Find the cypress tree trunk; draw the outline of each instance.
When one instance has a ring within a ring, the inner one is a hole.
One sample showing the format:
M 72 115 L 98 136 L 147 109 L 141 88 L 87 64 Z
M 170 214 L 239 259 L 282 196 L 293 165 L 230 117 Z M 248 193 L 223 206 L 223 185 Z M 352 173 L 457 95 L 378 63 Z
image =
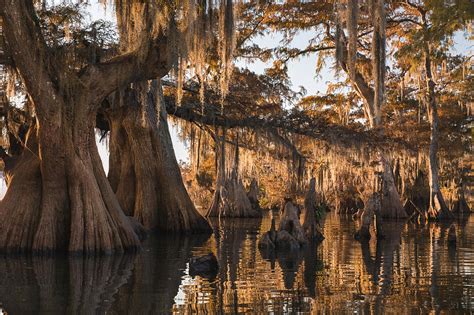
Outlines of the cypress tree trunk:
M 382 109 L 385 99 L 385 78 L 386 56 L 385 51 L 386 47 L 385 32 L 385 2 L 381 0 L 370 0 L 370 6 L 374 30 L 372 35 L 371 60 L 372 68 L 373 86 L 371 86 L 369 79 L 365 78 L 351 63 L 355 63 L 356 49 L 356 42 L 357 30 L 355 26 L 357 19 L 357 1 L 351 0 L 348 7 L 349 21 L 349 43 L 343 36 L 339 39 L 342 52 L 339 57 L 339 61 L 342 68 L 347 74 L 354 88 L 357 92 L 364 102 L 364 109 L 368 122 L 370 128 L 379 130 L 383 134 L 382 115 Z M 385 154 L 381 151 L 381 158 L 383 165 L 383 189 L 382 208 L 379 214 L 386 218 L 395 219 L 404 218 L 407 216 L 402 204 L 401 199 L 396 187 L 394 177 Z
M 188 232 L 209 231 L 210 227 L 206 220 L 198 213 L 185 188 L 173 148 L 164 105 L 158 109 L 154 109 L 153 95 L 149 94 L 146 104 L 140 104 L 140 99 L 135 91 L 127 91 L 128 96 L 125 100 L 125 106 L 115 108 L 110 111 L 109 119 L 111 128 L 110 147 L 110 165 L 109 180 L 114 191 L 126 214 L 134 217 L 148 229 L 157 229 L 163 231 Z M 140 119 L 145 109 L 145 120 Z M 157 97 L 161 97 L 161 86 Z M 159 114 L 155 113 L 159 109 Z
M 25 141 L 26 147 L 20 155 L 17 162 L 13 168 L 8 171 L 7 191 L 4 197 L 0 202 L 0 245 L 3 249 L 7 241 L 11 244 L 18 248 L 25 247 L 31 248 L 34 236 L 34 229 L 31 227 L 37 227 L 41 198 L 41 180 L 40 165 L 38 157 L 38 149 L 36 128 L 32 128 L 28 134 Z
M 308 192 L 306 194 L 304 202 L 305 210 L 305 214 L 304 218 L 303 229 L 308 240 L 312 241 L 314 240 L 318 241 L 322 241 L 324 238 L 318 227 L 319 223 L 316 216 L 317 206 L 317 199 L 315 187 L 316 182 L 315 178 L 311 178 Z
M 216 188 L 211 205 L 210 206 L 206 215 L 208 217 L 222 217 L 245 218 L 258 218 L 262 217 L 261 209 L 253 206 L 244 188 L 242 181 L 239 177 L 238 172 L 238 164 L 239 156 L 238 143 L 236 146 L 234 164 L 229 175 L 226 174 L 225 169 L 225 129 L 222 138 L 220 141 L 221 146 L 217 165 L 218 171 L 216 182 Z
M 33 127 L 28 136 L 28 145 L 21 156 L 21 160 L 13 172 L 14 174 L 4 199 L 1 203 L 0 222 L 0 249 L 5 252 L 27 252 L 48 253 L 58 251 L 93 254 L 118 252 L 139 247 L 139 241 L 122 211 L 104 173 L 95 143 L 93 120 L 79 101 L 76 106 L 70 101 L 67 114 L 64 103 L 58 102 L 47 107 L 47 115 L 43 108 L 37 107 L 37 127 Z
M 249 189 L 249 191 L 247 194 L 249 200 L 251 204 L 254 209 L 262 209 L 260 208 L 259 197 L 259 187 L 257 182 L 255 178 L 252 178 Z
M 383 237 L 383 224 L 380 213 L 381 203 L 380 197 L 378 193 L 372 193 L 364 202 L 364 211 L 361 216 L 361 224 L 359 230 L 355 234 L 355 239 L 360 240 L 369 240 L 371 236 L 370 233 L 370 226 L 374 220 L 374 216 L 376 216 L 376 223 L 377 237 L 379 238 Z
M 206 214 L 206 217 L 219 217 L 222 212 L 226 212 L 228 205 L 224 202 L 223 198 L 226 193 L 224 186 L 226 180 L 225 167 L 225 135 L 226 131 L 224 127 L 222 130 L 222 136 L 220 139 L 216 129 L 215 154 L 215 164 L 217 169 L 216 184 L 216 189 L 213 196 L 213 199 L 210 205 Z
M 437 108 L 437 103 L 435 97 L 435 84 L 432 77 L 430 51 L 427 43 L 425 46 L 425 64 L 427 96 L 428 115 L 429 117 L 431 134 L 430 132 L 429 161 L 429 177 L 430 197 L 429 214 L 431 218 L 438 219 L 449 219 L 453 217 L 453 215 L 449 210 L 442 195 L 439 184 L 439 171 L 437 155 L 439 143 L 439 120 Z
M 383 172 L 382 176 L 383 180 L 382 194 L 381 207 L 379 214 L 381 217 L 389 219 L 402 219 L 407 217 L 406 212 L 401 202 L 401 199 L 396 186 L 393 173 L 389 162 L 382 156 Z
M 34 106 L 36 117 L 36 129 L 30 131 L 27 147 L 21 158 L 24 167 L 17 169 L 8 187 L 7 196 L 0 202 L 0 252 L 23 252 L 48 253 L 59 251 L 93 254 L 119 252 L 136 249 L 141 245 L 128 219 L 124 214 L 103 170 L 95 142 L 94 127 L 98 108 L 104 98 L 119 87 L 151 77 L 160 77 L 168 72 L 167 39 L 163 34 L 153 42 L 132 52 L 112 58 L 106 62 L 88 65 L 77 72 L 71 67 L 64 65 L 65 60 L 52 53 L 43 36 L 33 1 L 4 1 L 0 7 L 5 38 L 15 66 L 22 78 Z

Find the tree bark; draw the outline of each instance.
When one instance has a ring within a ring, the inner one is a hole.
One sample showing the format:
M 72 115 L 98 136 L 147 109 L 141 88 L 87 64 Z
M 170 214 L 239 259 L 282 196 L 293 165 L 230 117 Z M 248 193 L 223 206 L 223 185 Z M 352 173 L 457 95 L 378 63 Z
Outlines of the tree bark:
M 431 69 L 431 59 L 429 45 L 426 42 L 425 47 L 425 67 L 426 77 L 427 99 L 428 113 L 430 124 L 430 135 L 429 158 L 429 176 L 430 198 L 430 203 L 428 212 L 430 217 L 436 219 L 449 219 L 453 217 L 453 215 L 449 210 L 445 202 L 440 189 L 439 180 L 439 173 L 438 160 L 437 156 L 439 143 L 439 120 L 437 107 L 437 103 L 435 97 L 435 82 L 433 81 Z
M 401 204 L 401 199 L 395 184 L 393 173 L 390 164 L 386 159 L 387 158 L 382 157 L 383 171 L 383 181 L 381 207 L 379 215 L 384 218 L 391 219 L 402 219 L 407 217 L 407 215 L 402 203 Z
M 321 241 L 325 238 L 320 231 L 318 226 L 319 224 L 318 220 L 316 216 L 317 208 L 317 199 L 315 187 L 316 182 L 315 178 L 311 178 L 310 182 L 310 186 L 308 191 L 305 197 L 304 203 L 305 209 L 305 214 L 303 226 L 304 231 L 307 239 L 311 241 L 315 240 L 316 241 Z
M 126 91 L 127 97 L 117 103 L 124 102 L 125 106 L 117 106 L 109 111 L 109 119 L 111 128 L 110 145 L 110 169 L 108 177 L 120 203 L 127 215 L 135 217 L 146 229 L 177 232 L 189 232 L 210 231 L 210 227 L 205 218 L 198 213 L 185 188 L 174 151 L 168 127 L 167 116 L 164 106 L 155 109 L 155 97 L 162 98 L 160 85 L 156 96 L 147 94 L 146 104 L 140 104 L 140 98 L 135 91 Z M 145 121 L 141 120 L 142 110 L 145 110 Z
M 212 202 L 206 214 L 207 217 L 222 217 L 245 218 L 259 218 L 263 216 L 259 208 L 255 208 L 252 204 L 244 188 L 242 181 L 239 177 L 238 172 L 238 144 L 236 144 L 236 152 L 233 166 L 229 177 L 226 173 L 225 162 L 225 130 L 224 128 L 222 137 L 216 145 L 216 147 L 220 145 L 220 149 L 216 150 L 217 168 L 216 190 L 215 191 Z
M 248 198 L 251 203 L 253 208 L 256 209 L 262 209 L 260 208 L 259 197 L 259 187 L 257 182 L 255 178 L 252 178 L 249 189 L 249 191 L 247 194 Z
M 459 214 L 463 215 L 468 214 L 472 211 L 471 210 L 466 200 L 464 190 L 464 186 L 463 182 L 462 182 L 458 184 L 456 195 L 457 195 L 457 199 L 454 204 L 453 208 L 453 212 Z
M 44 118 L 39 110 L 37 127 L 32 127 L 27 140 L 27 147 L 21 156 L 21 160 L 13 172 L 13 176 L 5 197 L 1 202 L 0 245 L 3 252 L 22 252 L 51 253 L 57 251 L 64 251 L 93 254 L 119 252 L 129 249 L 136 249 L 140 246 L 137 236 L 132 229 L 108 183 L 95 144 L 95 138 L 92 126 L 79 119 L 73 120 L 64 117 L 59 124 L 55 124 Z
M 77 72 L 55 59 L 43 36 L 32 0 L 20 1 L 4 1 L 0 7 L 6 41 L 16 68 L 23 79 L 34 106 L 36 117 L 35 133 L 30 132 L 31 141 L 22 157 L 24 165 L 8 187 L 7 195 L 0 205 L 0 252 L 15 252 L 51 253 L 57 251 L 93 254 L 119 252 L 136 249 L 140 246 L 138 238 L 124 214 L 103 170 L 95 143 L 94 126 L 97 110 L 104 98 L 118 88 L 135 81 L 145 80 L 150 77 L 160 77 L 168 72 L 167 39 L 162 35 L 152 43 L 147 43 L 147 55 L 139 50 L 114 57 L 104 63 L 92 64 Z
M 381 219 L 380 213 L 381 203 L 380 196 L 378 193 L 374 193 L 363 203 L 365 204 L 364 211 L 361 217 L 361 224 L 359 229 L 354 236 L 356 240 L 368 240 L 371 238 L 370 231 L 370 226 L 374 220 L 374 216 L 377 216 L 376 223 L 377 237 L 379 238 L 383 236 L 382 227 L 383 223 Z
M 0 247 L 4 250 L 8 247 L 13 251 L 18 251 L 22 248 L 31 248 L 33 242 L 35 230 L 38 224 L 38 213 L 40 208 L 41 196 L 41 177 L 39 160 L 37 155 L 38 149 L 36 130 L 33 128 L 27 136 L 26 141 L 26 148 L 20 155 L 14 168 L 9 170 L 7 185 L 8 189 L 4 197 L 0 202 Z

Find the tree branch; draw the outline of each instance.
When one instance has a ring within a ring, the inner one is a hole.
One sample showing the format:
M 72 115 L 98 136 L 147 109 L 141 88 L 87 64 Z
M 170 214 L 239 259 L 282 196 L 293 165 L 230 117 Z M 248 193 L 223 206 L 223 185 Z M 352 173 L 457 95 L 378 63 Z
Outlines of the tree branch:
M 124 87 L 131 83 L 164 77 L 169 71 L 170 67 L 169 48 L 168 37 L 161 35 L 150 43 L 147 47 L 138 47 L 135 51 L 127 53 L 114 57 L 107 61 L 96 64 L 91 64 L 82 71 L 80 78 L 84 85 L 94 96 L 94 102 L 100 102 L 107 96 L 114 91 Z
M 290 134 L 300 135 L 345 147 L 357 146 L 365 146 L 372 149 L 385 151 L 393 149 L 394 146 L 401 150 L 412 153 L 417 150 L 402 139 L 388 137 L 379 134 L 376 130 L 364 131 L 355 130 L 345 126 L 331 124 L 323 120 L 316 120 L 312 117 L 308 116 L 301 112 L 291 113 L 284 113 L 266 118 L 258 116 L 248 116 L 245 118 L 234 118 L 221 116 L 218 111 L 214 111 L 212 105 L 207 104 L 204 116 L 201 112 L 201 106 L 198 102 L 194 104 L 189 102 L 184 105 L 177 107 L 173 97 L 167 96 L 165 98 L 166 109 L 168 114 L 193 123 L 197 123 L 214 126 L 223 126 L 229 129 L 236 128 L 248 128 L 254 130 L 260 129 L 269 132 L 278 132 L 280 130 Z
M 58 84 L 59 76 L 57 71 L 57 66 L 50 57 L 49 49 L 41 33 L 41 29 L 36 14 L 32 0 L 16 1 L 18 0 L 4 0 L 3 6 L 0 6 L 0 14 L 3 19 L 3 31 L 9 50 L 11 58 L 19 72 L 23 78 L 30 94 L 37 100 L 41 100 L 45 107 L 51 107 L 57 104 L 56 96 L 58 95 Z

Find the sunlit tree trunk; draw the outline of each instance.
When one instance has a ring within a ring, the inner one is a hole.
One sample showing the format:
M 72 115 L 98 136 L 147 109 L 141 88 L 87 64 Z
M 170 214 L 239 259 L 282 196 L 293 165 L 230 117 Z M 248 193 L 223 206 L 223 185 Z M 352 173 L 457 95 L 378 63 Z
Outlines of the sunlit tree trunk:
M 385 101 L 385 51 L 386 47 L 385 38 L 385 2 L 382 0 L 371 0 L 370 5 L 372 17 L 372 23 L 374 28 L 372 38 L 372 66 L 373 88 L 368 81 L 355 67 L 356 57 L 355 41 L 354 37 L 357 37 L 357 30 L 356 26 L 357 14 L 357 1 L 351 0 L 351 4 L 348 7 L 349 27 L 349 44 L 342 34 L 337 40 L 342 42 L 335 46 L 341 47 L 340 62 L 342 68 L 347 73 L 352 84 L 357 92 L 363 100 L 365 113 L 368 120 L 369 127 L 383 133 L 382 114 L 382 108 Z M 390 166 L 390 162 L 385 153 L 381 152 L 381 161 L 383 170 L 382 175 L 382 193 L 381 208 L 368 214 L 372 216 L 375 214 L 385 218 L 396 219 L 404 218 L 407 216 L 402 204 L 401 199 L 395 184 L 393 173 Z M 367 218 L 367 215 L 362 215 L 362 224 L 360 234 L 365 234 L 373 220 Z
M 432 77 L 430 50 L 428 45 L 426 42 L 424 52 L 425 56 L 424 59 L 426 79 L 427 97 L 427 106 L 430 125 L 430 135 L 429 158 L 429 176 L 430 198 L 429 213 L 430 217 L 437 219 L 448 219 L 453 217 L 446 204 L 442 195 L 439 184 L 439 169 L 437 156 L 439 143 L 439 120 L 437 104 L 435 97 L 435 84 Z
M 225 130 L 223 130 L 222 138 L 218 141 L 216 141 L 216 146 L 220 146 L 220 150 L 216 150 L 217 158 L 217 169 L 216 189 L 214 193 L 213 200 L 207 212 L 206 216 L 211 217 L 226 217 L 245 218 L 247 217 L 258 218 L 262 216 L 260 209 L 253 206 L 243 186 L 242 180 L 239 176 L 238 171 L 239 152 L 238 145 L 236 145 L 234 163 L 230 174 L 226 174 L 225 160 Z
M 140 59 L 136 51 L 112 58 L 105 63 L 89 65 L 78 74 L 54 58 L 42 35 L 32 0 L 20 1 L 5 1 L 0 10 L 4 24 L 4 34 L 15 65 L 24 82 L 35 109 L 36 123 L 29 132 L 26 148 L 17 167 L 13 171 L 13 176 L 4 199 L 0 202 L 0 250 L 4 252 L 31 252 L 44 254 L 59 251 L 93 254 L 119 252 L 136 249 L 141 245 L 128 219 L 124 214 L 104 172 L 95 142 L 94 128 L 97 110 L 103 99 L 114 90 L 129 83 L 164 74 L 167 57 L 159 55 L 158 51 L 166 51 L 166 41 L 158 41 L 149 47 L 149 55 L 140 50 Z
M 121 209 L 104 173 L 95 143 L 95 137 L 92 124 L 93 118 L 81 113 L 84 105 L 68 104 L 77 110 L 73 118 L 64 113 L 65 107 L 58 104 L 48 104 L 48 113 L 44 113 L 38 106 L 37 111 L 37 127 L 33 127 L 27 140 L 28 146 L 21 157 L 21 161 L 16 167 L 5 197 L 1 204 L 0 242 L 2 250 L 8 252 L 22 252 L 26 251 L 43 252 L 68 251 L 72 252 L 107 253 L 139 247 L 138 239 Z
M 166 110 L 162 101 L 158 100 L 163 106 L 155 107 L 156 101 L 154 97 L 161 97 L 161 86 L 158 86 L 158 95 L 154 96 L 148 94 L 146 98 L 146 104 L 141 104 L 142 98 L 134 91 L 127 91 L 128 96 L 116 102 L 126 104 L 112 109 L 109 116 L 111 129 L 110 144 L 110 164 L 109 179 L 119 201 L 127 215 L 134 217 L 148 229 L 157 229 L 162 231 L 191 232 L 210 230 L 208 223 L 196 210 L 185 188 L 173 148 L 168 126 Z
M 304 202 L 305 210 L 305 214 L 304 218 L 303 229 L 308 240 L 313 241 L 313 240 L 320 241 L 324 239 L 324 237 L 320 231 L 318 226 L 319 224 L 316 211 L 318 211 L 317 206 L 318 206 L 315 185 L 316 181 L 314 177 L 310 181 L 308 192 L 306 194 Z

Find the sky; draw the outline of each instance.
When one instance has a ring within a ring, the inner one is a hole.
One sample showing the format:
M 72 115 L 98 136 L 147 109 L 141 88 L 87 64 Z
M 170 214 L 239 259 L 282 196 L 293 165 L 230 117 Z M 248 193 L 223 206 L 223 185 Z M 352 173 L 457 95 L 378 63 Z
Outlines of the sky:
M 330 65 L 325 67 L 320 75 L 316 77 L 316 55 L 310 55 L 288 63 L 288 73 L 294 90 L 299 90 L 300 86 L 305 87 L 307 94 L 326 93 L 328 82 L 334 82 L 335 78 L 333 71 L 330 69 Z M 170 131 L 176 156 L 179 161 L 189 161 L 186 144 L 181 141 L 178 136 L 179 131 L 177 126 L 170 123 Z M 114 21 L 113 11 L 111 7 L 104 10 L 100 4 L 90 1 L 89 20 L 105 19 L 110 21 Z M 453 52 L 468 52 L 472 54 L 473 50 L 473 41 L 469 42 L 462 33 L 458 33 L 454 39 L 454 43 Z M 261 74 L 270 63 L 257 62 L 248 64 L 244 61 L 237 61 L 235 66 L 247 68 L 257 73 Z M 274 47 L 282 37 L 274 34 L 263 38 L 259 38 L 256 43 L 265 47 Z M 103 162 L 105 171 L 108 172 L 108 149 L 105 143 L 98 143 L 99 153 Z M 292 45 L 295 47 L 304 47 L 312 35 L 307 32 L 298 35 Z M 0 199 L 3 198 L 6 189 L 4 181 L 0 179 Z

